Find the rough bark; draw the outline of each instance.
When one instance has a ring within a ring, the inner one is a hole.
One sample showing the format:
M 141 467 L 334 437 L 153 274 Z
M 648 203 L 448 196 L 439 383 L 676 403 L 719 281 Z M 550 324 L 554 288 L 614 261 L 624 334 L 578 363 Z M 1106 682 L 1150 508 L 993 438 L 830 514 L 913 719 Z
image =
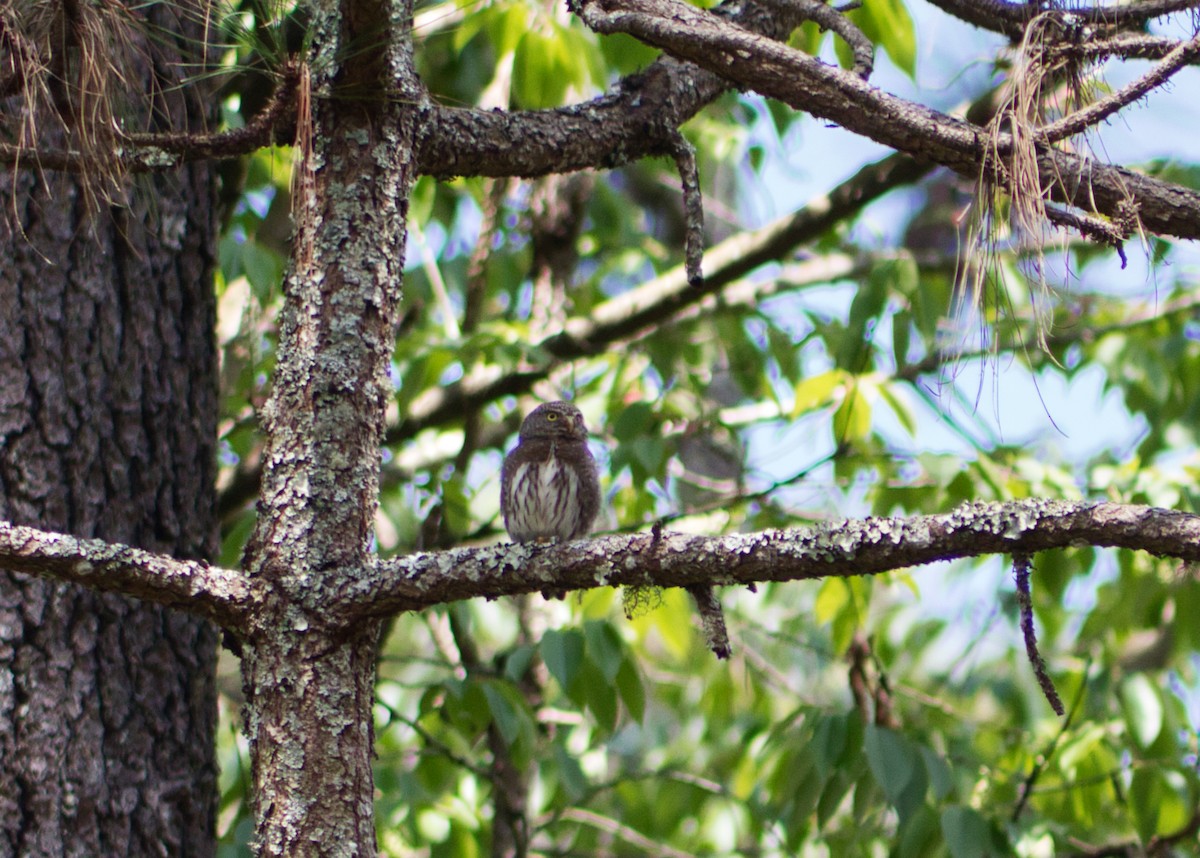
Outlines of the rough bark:
M 327 634 L 334 642 L 348 641 L 372 618 L 473 598 L 492 598 L 542 591 L 557 593 L 603 586 L 646 585 L 688 587 L 699 585 L 749 586 L 762 582 L 868 575 L 944 561 L 993 554 L 1022 554 L 1084 546 L 1117 547 L 1200 563 L 1200 515 L 1165 509 L 1121 504 L 1029 499 L 1002 503 L 969 503 L 947 513 L 906 518 L 872 518 L 829 522 L 818 526 L 710 537 L 659 530 L 553 544 L 503 544 L 414 554 L 358 568 L 337 592 L 324 591 L 319 615 L 295 609 L 290 616 L 302 633 L 314 619 L 321 624 L 313 634 Z M 60 580 L 80 580 L 75 571 L 81 565 L 104 564 L 101 579 L 89 572 L 87 583 L 119 590 L 134 580 L 148 598 L 175 604 L 185 581 L 191 579 L 206 600 L 220 601 L 234 631 L 254 635 L 273 596 L 259 587 L 251 599 L 238 587 L 222 593 L 205 587 L 234 578 L 236 573 L 86 542 L 67 543 L 57 535 L 24 528 L 0 527 L 0 562 Z M 156 590 L 147 585 L 160 570 L 165 570 L 164 586 Z M 197 609 L 212 613 L 202 602 Z
M 937 162 L 971 179 L 992 173 L 997 163 L 1011 155 L 1014 145 L 1012 134 L 998 134 L 991 140 L 984 128 L 883 91 L 855 75 L 708 12 L 674 0 L 591 0 L 578 6 L 582 20 L 599 33 L 626 33 L 745 87 L 913 156 Z M 1038 137 L 1036 155 L 1040 184 L 1050 198 L 1123 223 L 1134 209 L 1141 227 L 1158 235 L 1200 239 L 1200 192 L 1058 149 Z M 1187 47 L 1193 61 L 1199 44 Z
M 343 590 L 338 601 L 326 604 L 326 618 L 349 627 L 367 617 L 479 596 L 495 597 L 533 592 L 561 593 L 601 586 L 647 585 L 685 587 L 697 585 L 751 586 L 761 582 L 865 575 L 984 554 L 1031 553 L 1080 545 L 1119 547 L 1200 562 L 1200 516 L 1169 510 L 1109 503 L 1027 500 L 1006 503 L 970 504 L 940 515 L 838 521 L 814 527 L 709 537 L 663 531 L 606 537 L 550 545 L 508 544 L 406 556 L 377 564 L 375 575 L 365 576 Z
M 0 174 L 0 338 L 0 519 L 130 544 L 181 558 L 210 558 L 216 550 L 215 491 L 216 364 L 212 278 L 215 250 L 214 194 L 211 167 L 199 165 L 122 189 L 122 202 L 90 212 L 78 177 L 25 172 Z M 0 571 L 0 856 L 213 855 L 217 773 L 214 744 L 216 629 L 208 621 L 156 605 L 52 581 Z M 198 91 L 170 91 L 159 101 L 157 119 L 180 128 L 201 129 L 211 108 Z M 143 67 L 124 71 L 162 89 L 172 82 L 171 62 L 196 34 L 172 20 L 179 42 L 157 42 Z
M 258 847 L 263 855 L 374 855 L 372 752 L 372 694 L 379 623 L 370 621 L 345 630 L 325 623 L 324 605 L 369 567 L 385 410 L 392 388 L 389 371 L 403 262 L 408 195 L 414 176 L 413 155 L 419 99 L 411 53 L 411 5 L 390 0 L 345 0 L 313 8 L 314 57 L 312 115 L 299 117 L 304 155 L 296 185 L 296 239 L 284 287 L 286 299 L 273 394 L 263 414 L 268 443 L 258 522 L 246 552 L 246 568 L 261 595 L 252 627 L 247 630 L 243 671 Z M 302 131 L 312 121 L 311 139 Z

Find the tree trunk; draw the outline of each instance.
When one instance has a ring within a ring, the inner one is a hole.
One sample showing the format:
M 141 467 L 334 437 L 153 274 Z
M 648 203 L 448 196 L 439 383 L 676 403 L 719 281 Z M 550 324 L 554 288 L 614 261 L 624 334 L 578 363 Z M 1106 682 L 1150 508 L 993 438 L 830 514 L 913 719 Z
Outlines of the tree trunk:
M 212 558 L 217 547 L 215 510 L 216 362 L 212 276 L 215 258 L 214 182 L 210 166 L 195 165 L 174 174 L 139 179 L 116 193 L 123 199 L 92 207 L 81 178 L 28 169 L 0 174 L 0 429 L 0 519 L 130 544 L 187 558 Z M 216 631 L 211 624 L 165 608 L 0 571 L 0 856 L 211 855 L 215 850 L 216 771 L 214 747 Z M 162 9 L 147 12 L 175 30 L 145 48 L 143 67 L 123 69 L 131 85 L 157 92 L 154 118 L 133 117 L 142 128 L 200 129 L 212 117 L 211 98 L 170 85 L 179 56 L 203 22 L 167 21 Z
M 298 116 L 301 162 L 296 166 L 293 252 L 284 285 L 285 299 L 273 391 L 261 417 L 268 438 L 258 520 L 246 550 L 245 566 L 262 601 L 245 639 L 243 672 L 258 848 L 263 855 L 375 856 L 373 811 L 372 708 L 379 621 L 359 622 L 350 633 L 330 623 L 330 606 L 351 582 L 373 571 L 372 546 L 386 408 L 395 391 L 389 374 L 403 267 L 409 192 L 415 175 L 413 154 L 422 97 L 412 64 L 411 5 L 407 0 L 345 0 L 313 6 L 312 114 Z

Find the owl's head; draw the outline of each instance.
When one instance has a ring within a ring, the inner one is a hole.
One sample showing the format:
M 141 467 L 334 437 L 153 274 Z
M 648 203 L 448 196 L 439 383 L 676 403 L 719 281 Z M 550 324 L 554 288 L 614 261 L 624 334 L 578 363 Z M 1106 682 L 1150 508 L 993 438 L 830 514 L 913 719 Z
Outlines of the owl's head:
M 519 433 L 520 440 L 536 438 L 558 438 L 569 437 L 585 442 L 587 435 L 587 431 L 582 413 L 573 404 L 563 401 L 555 401 L 540 405 L 524 418 Z

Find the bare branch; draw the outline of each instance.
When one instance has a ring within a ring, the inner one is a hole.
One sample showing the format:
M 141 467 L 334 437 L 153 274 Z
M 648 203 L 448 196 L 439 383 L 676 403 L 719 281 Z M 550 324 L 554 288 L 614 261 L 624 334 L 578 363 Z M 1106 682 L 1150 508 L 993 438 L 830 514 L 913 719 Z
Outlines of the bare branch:
M 1045 663 L 1037 646 L 1030 583 L 1030 576 L 1032 568 L 1032 559 L 1027 553 L 1013 553 L 1013 564 L 1020 615 L 1019 620 L 1027 655 L 1039 685 L 1051 707 L 1057 715 L 1062 716 L 1065 711 L 1056 689 L 1046 669 Z
M 529 178 L 590 168 L 612 168 L 649 156 L 672 155 L 676 129 L 732 86 L 726 78 L 665 55 L 640 72 L 622 79 L 606 93 L 587 102 L 551 110 L 513 111 L 471 109 L 430 106 L 417 153 L 420 172 L 440 178 L 464 176 L 511 176 Z M 785 39 L 805 14 L 790 3 L 771 10 L 752 2 L 727 3 L 713 14 L 770 39 Z
M 1164 84 L 1181 68 L 1200 59 L 1200 35 L 1189 41 L 1178 45 L 1152 70 L 1121 89 L 1086 107 L 1047 125 L 1038 130 L 1038 137 L 1047 142 L 1055 142 L 1079 133 L 1111 116 L 1123 107 L 1142 97 L 1152 90 Z
M 760 582 L 866 575 L 935 562 L 996 553 L 1028 553 L 1083 544 L 1126 548 L 1193 561 L 1200 561 L 1200 516 L 1149 507 L 1102 503 L 1027 500 L 1005 503 L 965 505 L 949 513 L 911 518 L 872 518 L 834 522 L 806 528 L 712 537 L 663 532 L 653 548 L 654 535 L 610 536 L 555 545 L 507 544 L 413 555 L 383 562 L 345 587 L 337 601 L 323 606 L 329 622 L 348 627 L 369 616 L 379 616 L 459 599 L 500 596 L 546 590 L 580 590 L 603 586 L 641 586 L 748 585 Z
M 1022 3 L 1013 3 L 1006 0 L 928 0 L 931 4 L 951 15 L 980 28 L 1004 34 L 1015 41 L 1022 39 L 1025 26 L 1034 18 L 1046 12 L 1046 3 L 1040 0 Z M 1151 20 L 1178 12 L 1190 10 L 1194 5 L 1194 0 L 1144 0 L 1135 4 L 1123 4 L 1119 6 L 1096 5 L 1088 7 L 1079 7 L 1059 11 L 1062 16 L 1070 15 L 1079 22 L 1118 28 L 1138 27 Z
M 672 152 L 680 178 L 685 217 L 685 268 L 689 285 L 693 287 L 703 286 L 702 262 L 703 252 L 703 203 L 699 182 L 695 150 L 678 130 L 674 136 Z
M 176 560 L 167 556 L 100 540 L 79 538 L 0 522 L 0 566 L 7 570 L 78 584 L 102 591 L 119 593 L 186 611 L 210 619 L 228 629 L 238 631 L 243 624 L 251 599 L 250 586 L 241 573 L 212 566 L 204 562 Z
M 221 132 L 203 133 L 174 132 L 168 133 L 111 133 L 111 143 L 125 168 L 133 172 L 146 172 L 172 170 L 186 163 L 214 158 L 233 157 L 249 153 L 276 142 L 291 142 L 288 133 L 294 131 L 295 116 L 288 111 L 294 109 L 301 65 L 287 65 L 277 88 L 264 108 L 244 127 Z M 79 151 L 34 149 L 0 141 L 0 165 L 13 165 L 25 161 L 41 169 L 75 172 L 86 171 L 95 161 Z
M 934 160 L 966 176 L 976 178 L 987 157 L 1006 156 L 1014 146 L 1011 134 L 987 135 L 983 128 L 874 88 L 860 78 L 785 45 L 751 33 L 701 9 L 672 0 L 622 0 L 619 6 L 604 0 L 591 0 L 580 9 L 586 23 L 600 33 L 626 33 L 800 110 L 804 110 L 895 149 Z M 1200 238 L 1200 193 L 1043 145 L 1036 150 L 1040 185 L 1061 202 L 1111 217 L 1131 198 L 1138 202 L 1141 224 L 1150 232 L 1190 239 Z
M 767 2 L 799 11 L 803 18 L 813 21 L 822 29 L 836 33 L 851 49 L 854 60 L 852 71 L 866 81 L 873 71 L 874 55 L 874 45 L 865 35 L 843 12 L 858 8 L 860 3 L 850 4 L 849 8 L 844 9 L 836 8 L 820 0 L 765 0 Z
M 1090 39 L 1086 41 L 1046 46 L 1051 56 L 1055 58 L 1060 56 L 1080 60 L 1100 60 L 1114 56 L 1126 59 L 1141 59 L 1154 60 L 1163 59 L 1179 47 L 1180 40 L 1143 33 L 1121 33 L 1109 39 Z M 1194 58 L 1190 61 L 1194 64 L 1200 61 Z
M 710 650 L 720 659 L 729 659 L 732 650 L 721 604 L 712 586 L 693 585 L 686 589 L 694 599 L 701 622 L 703 636 Z

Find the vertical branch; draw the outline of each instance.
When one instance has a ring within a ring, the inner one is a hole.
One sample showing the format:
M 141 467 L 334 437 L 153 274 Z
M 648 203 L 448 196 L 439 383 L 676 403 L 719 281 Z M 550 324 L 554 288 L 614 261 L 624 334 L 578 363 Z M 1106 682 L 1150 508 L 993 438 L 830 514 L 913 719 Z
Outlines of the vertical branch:
M 1053 683 L 1046 670 L 1045 664 L 1037 647 L 1030 587 L 1031 558 L 1024 554 L 1013 554 L 1013 564 L 1020 614 L 1020 624 L 1024 639 L 1027 655 L 1033 668 L 1040 687 L 1055 713 L 1061 717 L 1065 710 Z
M 677 132 L 673 141 L 671 153 L 680 176 L 685 218 L 685 266 L 688 282 L 691 286 L 699 286 L 704 282 L 701 265 L 703 256 L 703 201 L 699 183 L 697 166 L 694 149 L 681 134 Z
M 296 207 L 297 236 L 285 283 L 278 363 L 272 395 L 263 412 L 266 465 L 256 527 L 247 547 L 245 566 L 262 592 L 260 618 L 246 639 L 244 672 L 258 845 L 262 855 L 373 855 L 372 707 L 378 622 L 338 633 L 327 625 L 323 609 L 335 591 L 369 567 L 386 404 L 392 393 L 389 370 L 399 297 L 419 98 L 410 45 L 411 4 L 406 0 L 344 0 L 312 6 L 311 115 L 297 118 L 302 140 Z
M 707 645 L 718 659 L 728 659 L 732 650 L 721 604 L 715 594 L 713 587 L 700 585 L 686 588 L 695 601 L 701 622 L 702 631 Z

